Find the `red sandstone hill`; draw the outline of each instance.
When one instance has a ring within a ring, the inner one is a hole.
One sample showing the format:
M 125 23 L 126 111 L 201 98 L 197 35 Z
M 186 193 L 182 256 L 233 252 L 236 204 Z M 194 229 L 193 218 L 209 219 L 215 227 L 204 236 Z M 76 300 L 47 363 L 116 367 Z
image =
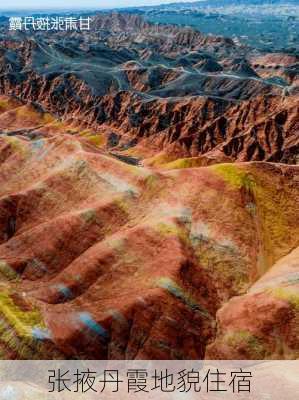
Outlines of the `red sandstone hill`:
M 0 139 L 0 260 L 1 282 L 0 308 L 3 322 L 0 343 L 4 358 L 138 358 L 170 359 L 185 358 L 298 358 L 297 290 L 298 258 L 295 250 L 299 243 L 298 218 L 299 170 L 297 166 L 259 162 L 227 164 L 190 168 L 192 159 L 180 160 L 160 168 L 133 166 L 117 159 L 99 147 L 93 136 L 65 125 L 33 107 L 24 106 L 16 100 L 2 99 L 1 127 L 10 127 Z M 16 132 L 19 117 L 27 128 Z M 42 126 L 38 139 L 33 134 L 35 125 Z
M 205 35 L 191 28 L 159 24 L 152 24 L 133 14 L 97 14 L 94 19 L 91 32 L 55 33 L 41 36 L 30 32 L 25 36 L 11 33 L 0 40 L 0 94 L 13 96 L 53 114 L 69 125 L 90 129 L 98 135 L 98 141 L 112 148 L 114 152 L 144 160 L 147 165 L 163 164 L 181 158 L 199 157 L 198 164 L 205 165 L 220 161 L 267 161 L 294 164 L 298 160 L 298 71 L 297 58 L 291 55 L 265 54 L 239 44 L 228 38 Z
M 25 34 L 10 33 L 0 38 L 0 357 L 20 359 L 45 358 L 146 359 L 233 359 L 299 358 L 298 311 L 299 182 L 298 151 L 298 69 L 296 56 L 260 53 L 226 38 L 205 35 L 190 28 L 151 24 L 134 15 L 99 14 L 90 33 Z

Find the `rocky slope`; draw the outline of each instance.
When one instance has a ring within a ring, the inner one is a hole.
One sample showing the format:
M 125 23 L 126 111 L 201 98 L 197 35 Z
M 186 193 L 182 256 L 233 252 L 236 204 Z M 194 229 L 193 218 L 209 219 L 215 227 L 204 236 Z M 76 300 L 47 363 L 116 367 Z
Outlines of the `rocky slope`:
M 8 98 L 2 98 L 0 123 L 10 127 L 0 138 L 0 212 L 1 328 L 0 343 L 3 358 L 147 358 L 162 359 L 193 358 L 293 358 L 298 357 L 297 288 L 298 262 L 295 249 L 299 244 L 298 220 L 299 170 L 297 166 L 268 163 L 230 163 L 198 168 L 186 168 L 186 160 L 177 160 L 175 166 L 168 165 L 161 169 L 129 165 L 115 158 L 99 147 L 90 134 L 72 131 L 52 116 Z M 24 131 L 16 131 L 17 118 L 22 118 Z M 35 125 L 42 126 L 46 133 L 36 136 Z M 254 309 L 254 320 L 248 315 Z
M 298 90 L 297 57 L 264 54 L 222 37 L 205 36 L 189 28 L 150 24 L 136 15 L 98 14 L 89 33 L 11 33 L 0 39 L 0 242 L 0 358 L 191 359 L 210 358 L 231 359 L 298 358 L 298 251 L 299 241 Z M 272 79 L 276 70 L 280 79 Z
M 178 157 L 199 157 L 203 164 L 211 163 L 221 155 L 222 161 L 270 161 L 296 164 L 298 156 L 298 63 L 296 56 L 263 55 L 230 39 L 204 35 L 190 28 L 148 23 L 138 16 L 114 13 L 97 15 L 93 21 L 91 32 L 53 33 L 11 33 L 0 40 L 0 93 L 33 102 L 66 121 L 96 131 L 103 141 L 111 146 L 110 136 L 117 138 L 114 150 L 143 159 L 159 155 L 159 160 L 173 161 Z M 156 163 L 156 159 L 148 161 Z

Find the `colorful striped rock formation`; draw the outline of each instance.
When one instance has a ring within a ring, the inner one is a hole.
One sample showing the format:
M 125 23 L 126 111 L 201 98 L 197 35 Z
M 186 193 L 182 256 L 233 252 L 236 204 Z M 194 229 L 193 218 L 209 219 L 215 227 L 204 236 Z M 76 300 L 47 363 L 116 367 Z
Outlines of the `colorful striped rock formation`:
M 119 359 L 272 358 L 298 358 L 298 299 L 299 191 L 299 166 L 259 162 L 217 164 L 201 168 L 180 159 L 162 168 L 131 165 L 113 156 L 92 142 L 89 135 L 80 135 L 80 128 L 66 134 L 67 128 L 60 122 L 60 132 L 56 133 L 58 121 L 33 109 L 30 115 L 27 111 L 28 127 L 39 123 L 39 137 L 28 135 L 28 131 L 16 132 L 14 124 L 25 108 L 16 103 L 4 110 L 8 103 L 2 100 L 1 123 L 10 127 L 0 136 L 0 264 L 1 280 L 0 309 L 1 321 L 0 346 L 3 358 L 74 358 Z

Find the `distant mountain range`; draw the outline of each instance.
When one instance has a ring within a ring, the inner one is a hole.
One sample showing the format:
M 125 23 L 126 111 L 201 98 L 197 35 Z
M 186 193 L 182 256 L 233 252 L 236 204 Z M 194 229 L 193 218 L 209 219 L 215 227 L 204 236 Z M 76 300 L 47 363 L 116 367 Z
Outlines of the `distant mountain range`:
M 174 3 L 162 4 L 156 7 L 166 8 L 167 7 L 181 7 L 192 6 L 201 7 L 209 5 L 215 7 L 231 5 L 238 5 L 243 4 L 254 5 L 277 4 L 299 4 L 299 0 L 265 0 L 267 1 L 259 0 L 201 0 L 203 1 L 187 2 L 178 2 Z
M 214 7 L 207 11 L 189 5 L 177 5 L 131 11 L 94 13 L 90 31 L 9 31 L 6 19 L 0 24 L 0 359 L 93 359 L 220 360 L 299 359 L 298 319 L 299 291 L 299 71 L 297 6 L 242 6 L 239 1 L 236 6 Z

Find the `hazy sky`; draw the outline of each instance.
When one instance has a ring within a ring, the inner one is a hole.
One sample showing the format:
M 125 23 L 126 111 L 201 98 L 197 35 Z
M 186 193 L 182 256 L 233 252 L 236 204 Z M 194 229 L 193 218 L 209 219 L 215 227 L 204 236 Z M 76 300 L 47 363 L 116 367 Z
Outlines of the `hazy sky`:
M 93 8 L 97 9 L 119 7 L 134 6 L 149 5 L 176 2 L 183 1 L 181 0 L 45 0 L 43 3 L 39 0 L 11 0 L 8 2 L 4 2 L 0 5 L 0 9 L 23 9 L 21 10 L 30 9 L 44 9 L 61 8 L 65 9 L 82 8 L 80 9 L 89 8 Z

